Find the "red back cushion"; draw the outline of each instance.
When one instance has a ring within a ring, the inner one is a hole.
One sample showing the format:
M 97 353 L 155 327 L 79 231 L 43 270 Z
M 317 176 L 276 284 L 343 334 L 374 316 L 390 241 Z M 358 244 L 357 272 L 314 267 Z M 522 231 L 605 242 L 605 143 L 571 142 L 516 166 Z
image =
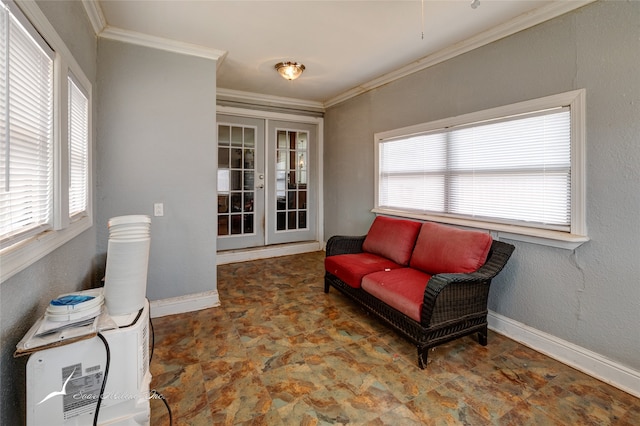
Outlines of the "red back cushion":
M 434 223 L 428 222 L 422 225 L 410 263 L 412 267 L 425 271 L 431 274 L 446 273 L 466 273 L 475 271 L 481 267 L 485 262 L 493 240 L 489 234 L 477 231 L 469 231 Z
M 420 222 L 392 218 L 381 216 L 377 216 L 371 226 L 363 244 L 363 251 L 375 254 L 389 259 L 402 266 L 407 266 L 409 262 L 421 226 Z

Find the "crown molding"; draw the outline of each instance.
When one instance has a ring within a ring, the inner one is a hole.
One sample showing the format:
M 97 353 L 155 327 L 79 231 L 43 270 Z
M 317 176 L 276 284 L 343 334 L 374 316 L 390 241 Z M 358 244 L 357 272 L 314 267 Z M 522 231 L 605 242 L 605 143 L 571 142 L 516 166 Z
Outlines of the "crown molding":
M 322 111 L 324 111 L 324 106 L 322 102 L 311 101 L 307 100 L 270 95 L 254 93 L 222 88 L 217 88 L 217 95 L 219 99 L 225 99 L 255 104 L 255 103 L 273 106 L 282 106 Z
M 154 36 L 109 26 L 104 16 L 98 0 L 82 0 L 83 5 L 94 30 L 95 34 L 99 37 L 152 48 L 166 51 L 209 59 L 217 61 L 216 67 L 219 68 L 228 52 L 220 50 L 197 45 Z
M 520 15 L 513 19 L 454 45 L 443 49 L 403 67 L 372 80 L 340 94 L 324 102 L 325 109 L 361 94 L 440 63 L 516 33 L 562 15 L 598 0 L 576 0 L 574 1 L 555 1 L 545 6 Z
M 478 48 L 582 7 L 597 0 L 573 0 L 569 1 L 554 1 L 545 6 L 523 14 L 509 21 L 461 42 L 424 57 L 405 66 L 362 84 L 327 100 L 323 103 L 223 89 L 217 89 L 220 94 L 226 94 L 237 99 L 274 103 L 281 105 L 285 102 L 298 106 L 324 109 L 335 105 L 366 92 Z M 218 69 L 227 55 L 225 51 L 144 34 L 108 26 L 98 0 L 81 0 L 97 36 L 104 38 L 182 54 L 216 60 Z
M 101 7 L 98 0 L 82 0 L 82 3 L 92 26 L 96 35 L 99 35 L 107 26 L 105 18 Z
M 99 37 L 147 47 L 166 51 L 209 59 L 218 61 L 218 67 L 228 52 L 193 44 L 186 43 L 136 32 L 108 26 L 99 34 Z

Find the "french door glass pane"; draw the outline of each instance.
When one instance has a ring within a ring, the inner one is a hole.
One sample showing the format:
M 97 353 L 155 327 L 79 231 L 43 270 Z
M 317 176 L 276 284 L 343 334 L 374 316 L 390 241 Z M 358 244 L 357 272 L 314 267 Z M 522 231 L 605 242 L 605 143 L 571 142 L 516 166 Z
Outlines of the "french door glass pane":
M 307 206 L 306 201 L 308 170 L 308 146 L 309 134 L 305 131 L 299 131 L 277 130 L 276 168 L 276 207 L 277 211 L 276 218 L 276 231 L 306 229 Z
M 247 127 L 232 125 L 218 125 L 218 236 L 253 234 L 255 230 L 255 219 L 254 210 L 255 194 L 254 190 L 255 178 L 256 130 L 252 127 Z

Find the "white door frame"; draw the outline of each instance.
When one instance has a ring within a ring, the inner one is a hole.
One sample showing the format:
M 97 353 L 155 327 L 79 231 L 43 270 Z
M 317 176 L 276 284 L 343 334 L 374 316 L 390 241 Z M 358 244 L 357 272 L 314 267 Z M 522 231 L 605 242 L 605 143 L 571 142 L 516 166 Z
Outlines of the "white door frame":
M 260 185 L 264 180 L 265 172 L 264 168 L 265 164 L 266 132 L 264 128 L 265 121 L 261 119 L 250 118 L 217 114 L 218 138 L 220 137 L 220 126 L 235 127 L 245 129 L 249 128 L 254 129 L 254 143 L 253 150 L 255 162 L 253 167 L 254 179 L 252 184 L 253 202 L 253 207 L 250 214 L 253 218 L 253 233 L 247 233 L 244 226 L 244 221 L 248 215 L 244 207 L 246 200 L 242 200 L 240 214 L 243 218 L 243 223 L 239 224 L 242 233 L 233 234 L 229 228 L 229 234 L 217 235 L 217 251 L 239 249 L 254 247 L 261 247 L 265 245 L 265 234 L 261 227 L 265 212 L 265 203 L 264 185 Z M 232 193 L 238 191 L 229 189 L 231 200 L 227 200 L 229 207 L 228 213 L 231 212 Z M 241 184 L 243 197 L 247 190 L 244 179 Z M 228 148 L 233 152 L 235 147 L 230 137 Z M 218 140 L 218 156 L 224 146 L 220 146 L 220 140 Z M 241 149 L 246 152 L 247 147 L 243 145 Z M 227 218 L 230 225 L 232 215 Z M 243 161 L 242 167 L 245 172 L 245 165 Z M 217 217 L 220 222 L 220 210 Z M 219 170 L 216 176 L 220 179 Z M 218 198 L 222 195 L 218 192 Z
M 324 244 L 323 238 L 324 232 L 323 197 L 323 146 L 324 142 L 323 135 L 323 118 L 285 113 L 255 110 L 235 107 L 223 106 L 218 105 L 217 114 L 233 115 L 252 118 L 265 119 L 265 129 L 269 120 L 287 121 L 300 123 L 313 124 L 317 125 L 317 135 L 316 154 L 318 171 L 317 175 L 318 183 L 316 221 L 316 242 L 284 244 L 276 247 L 255 248 L 244 250 L 236 250 L 217 254 L 217 264 L 223 264 L 269 257 L 299 253 L 319 250 L 323 248 Z M 217 157 L 213 163 L 218 164 Z

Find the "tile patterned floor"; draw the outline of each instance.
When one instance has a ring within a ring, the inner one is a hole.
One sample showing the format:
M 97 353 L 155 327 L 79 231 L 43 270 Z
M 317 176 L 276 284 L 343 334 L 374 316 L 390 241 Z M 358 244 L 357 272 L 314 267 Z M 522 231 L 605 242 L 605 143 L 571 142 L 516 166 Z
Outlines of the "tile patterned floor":
M 218 266 L 218 288 L 222 307 L 154 319 L 155 347 L 151 368 L 153 376 L 152 386 L 167 399 L 172 409 L 174 425 L 487 425 L 640 425 L 640 400 L 497 334 L 489 333 L 489 346 L 483 347 L 469 336 L 436 348 L 430 352 L 427 370 L 417 368 L 416 349 L 360 310 L 333 288 L 328 295 L 323 292 L 323 252 Z M 152 425 L 169 425 L 168 415 L 161 401 L 151 400 Z

